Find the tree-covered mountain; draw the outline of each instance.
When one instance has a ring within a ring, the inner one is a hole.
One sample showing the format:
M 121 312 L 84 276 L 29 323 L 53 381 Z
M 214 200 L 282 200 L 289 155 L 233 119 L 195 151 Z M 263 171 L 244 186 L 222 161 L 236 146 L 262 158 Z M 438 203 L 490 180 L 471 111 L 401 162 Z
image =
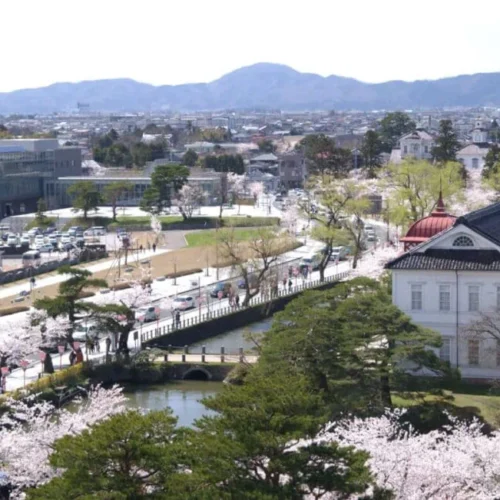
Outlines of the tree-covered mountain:
M 294 110 L 334 109 L 342 110 L 353 109 L 365 110 L 380 109 L 411 109 L 436 107 L 500 105 L 500 73 L 490 73 L 460 76 L 430 81 L 418 81 L 412 82 L 394 81 L 376 84 L 365 83 L 354 79 L 335 76 L 323 77 L 315 74 L 301 73 L 287 66 L 267 63 L 260 63 L 236 70 L 210 83 L 155 86 L 126 79 L 87 81 L 76 83 L 57 83 L 43 88 L 19 90 L 0 94 L 0 114 L 15 113 L 48 113 L 75 109 L 77 102 L 85 102 L 94 111 L 141 111 L 164 110 L 189 111 L 231 109 L 271 109 Z

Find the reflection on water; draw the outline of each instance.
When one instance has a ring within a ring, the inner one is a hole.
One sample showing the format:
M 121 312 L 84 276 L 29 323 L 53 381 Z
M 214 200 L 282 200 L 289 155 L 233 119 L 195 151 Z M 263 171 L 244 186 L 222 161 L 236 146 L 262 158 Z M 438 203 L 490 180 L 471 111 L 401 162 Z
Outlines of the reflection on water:
M 191 426 L 195 420 L 205 415 L 209 415 L 214 413 L 205 408 L 201 401 L 202 399 L 213 395 L 222 390 L 223 386 L 222 382 L 188 381 L 181 381 L 164 384 L 141 386 L 127 386 L 125 389 L 125 394 L 128 400 L 127 405 L 130 408 L 140 408 L 150 410 L 162 410 L 168 407 L 172 409 L 173 413 L 178 419 L 178 426 Z
M 203 416 L 213 414 L 201 403 L 202 399 L 216 394 L 224 388 L 222 382 L 216 382 L 187 380 L 158 385 L 136 386 L 127 386 L 125 392 L 128 399 L 128 407 L 133 408 L 141 408 L 149 410 L 160 410 L 170 407 L 177 418 L 179 426 L 191 426 L 195 420 Z M 242 346 L 246 351 L 254 347 L 254 344 L 244 339 L 244 334 L 249 331 L 256 333 L 263 333 L 271 327 L 272 317 L 240 329 L 234 330 L 208 340 L 190 346 L 190 352 L 201 351 L 201 346 L 205 345 L 208 353 L 220 352 L 221 346 L 225 347 L 226 352 L 235 352 Z
M 246 350 L 252 349 L 255 345 L 250 341 L 246 340 L 244 337 L 246 332 L 259 333 L 263 333 L 270 329 L 272 321 L 272 317 L 267 319 L 260 321 L 239 329 L 234 330 L 204 341 L 193 344 L 189 347 L 191 352 L 201 351 L 201 346 L 205 345 L 207 353 L 216 353 L 220 352 L 220 347 L 224 346 L 227 352 L 236 352 L 241 346 Z

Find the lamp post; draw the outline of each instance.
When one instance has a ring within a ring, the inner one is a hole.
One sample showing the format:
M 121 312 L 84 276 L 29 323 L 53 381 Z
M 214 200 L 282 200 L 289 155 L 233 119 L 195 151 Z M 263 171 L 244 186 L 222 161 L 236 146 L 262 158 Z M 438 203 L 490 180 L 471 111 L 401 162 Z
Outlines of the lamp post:
M 29 365 L 29 361 L 24 359 L 20 361 L 20 365 L 23 371 L 23 387 L 25 387 L 26 383 L 26 369 L 27 369 Z

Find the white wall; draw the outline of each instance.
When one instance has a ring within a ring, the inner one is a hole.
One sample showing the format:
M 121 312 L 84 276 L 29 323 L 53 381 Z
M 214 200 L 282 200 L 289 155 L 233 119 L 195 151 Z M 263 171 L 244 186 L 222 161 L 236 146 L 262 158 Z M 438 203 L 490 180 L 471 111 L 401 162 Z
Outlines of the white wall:
M 487 378 L 491 377 L 500 378 L 500 367 L 496 363 L 496 342 L 489 339 L 481 341 L 480 348 L 480 366 L 469 366 L 468 359 L 468 337 L 464 329 L 465 325 L 480 318 L 480 313 L 491 313 L 497 310 L 497 295 L 500 289 L 500 272 L 434 271 L 419 271 L 393 270 L 393 303 L 411 317 L 416 323 L 440 332 L 444 338 L 449 338 L 451 342 L 451 364 L 457 366 L 457 337 L 458 339 L 458 365 L 464 377 L 473 378 Z M 411 284 L 422 284 L 422 310 L 416 311 L 411 309 Z M 441 311 L 439 305 L 439 285 L 449 285 L 451 294 L 450 311 Z M 468 289 L 469 285 L 479 286 L 479 304 L 480 312 L 469 312 L 469 300 Z

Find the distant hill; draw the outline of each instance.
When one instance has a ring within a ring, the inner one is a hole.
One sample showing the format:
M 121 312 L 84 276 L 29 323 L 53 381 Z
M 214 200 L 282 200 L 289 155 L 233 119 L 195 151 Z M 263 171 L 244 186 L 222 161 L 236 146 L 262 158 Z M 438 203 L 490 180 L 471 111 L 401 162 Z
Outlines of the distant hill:
M 301 73 L 287 66 L 267 63 L 260 63 L 236 70 L 210 83 L 156 86 L 125 79 L 86 81 L 78 83 L 57 83 L 43 88 L 19 90 L 0 94 L 0 114 L 13 113 L 47 113 L 73 110 L 78 102 L 89 103 L 91 111 L 145 111 L 162 110 L 191 111 L 233 109 L 271 109 L 296 110 L 335 109 L 341 110 L 408 109 L 461 106 L 500 106 L 500 73 L 466 75 L 430 81 L 418 81 L 412 82 L 394 81 L 377 84 L 364 83 L 354 79 L 335 76 L 323 77 L 315 74 Z

